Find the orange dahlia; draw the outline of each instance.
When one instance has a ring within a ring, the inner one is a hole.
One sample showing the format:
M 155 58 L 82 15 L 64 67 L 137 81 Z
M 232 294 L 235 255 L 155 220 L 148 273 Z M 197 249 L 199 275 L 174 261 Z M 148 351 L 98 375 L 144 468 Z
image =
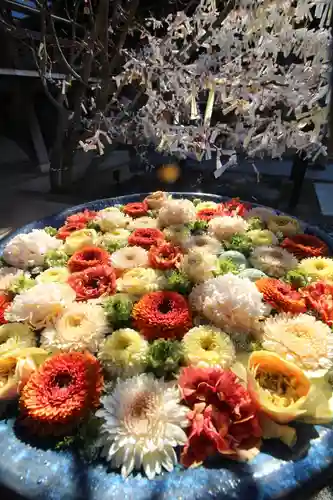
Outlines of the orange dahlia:
M 158 245 L 160 241 L 164 241 L 165 237 L 162 231 L 154 228 L 139 228 L 135 229 L 129 237 L 128 240 L 129 245 L 142 247 L 148 249 L 153 245 Z
M 68 261 L 68 267 L 71 272 L 77 272 L 100 264 L 103 265 L 108 265 L 110 260 L 110 256 L 107 251 L 97 247 L 91 246 L 87 246 L 78 251 L 76 251 Z
M 264 301 L 270 304 L 275 310 L 293 313 L 296 314 L 306 312 L 307 308 L 306 307 L 305 301 L 301 294 L 293 289 L 290 285 L 274 278 L 262 278 L 255 282 L 258 289 L 263 295 Z
M 82 300 L 95 299 L 101 296 L 106 296 L 114 294 L 116 290 L 116 275 L 113 267 L 106 265 L 96 265 L 98 266 L 91 267 L 79 272 L 73 273 L 68 279 L 68 283 L 76 293 L 76 300 L 78 301 Z
M 181 249 L 169 242 L 165 242 L 156 246 L 152 246 L 149 251 L 149 263 L 152 268 L 164 270 L 175 268 L 180 262 L 182 255 Z
M 314 257 L 327 256 L 329 252 L 328 246 L 322 240 L 315 236 L 306 234 L 298 234 L 284 239 L 281 246 L 293 254 L 299 259 L 310 257 Z
M 69 432 L 99 404 L 99 400 L 103 385 L 103 378 L 99 361 L 89 353 L 78 353 L 70 352 L 56 355 L 45 361 L 37 371 L 33 373 L 22 390 L 19 403 L 21 414 L 21 422 L 35 433 L 46 435 L 64 435 Z
M 159 338 L 172 339 L 181 339 L 187 331 L 191 328 L 192 324 L 190 309 L 186 300 L 183 296 L 175 292 L 167 291 L 157 291 L 145 295 L 135 304 L 132 314 L 136 328 L 144 335 L 147 340 L 154 340 Z
M 79 212 L 72 215 L 68 216 L 65 223 L 67 224 L 71 224 L 84 223 L 85 225 L 96 217 L 97 213 L 96 211 L 91 211 L 87 209 L 86 208 L 83 212 Z
M 333 326 L 333 283 L 323 281 L 319 281 L 305 287 L 300 291 L 305 300 L 309 307 L 313 309 L 318 315 L 321 320 L 326 323 L 330 326 Z
M 81 222 L 76 222 L 74 223 L 67 223 L 63 226 L 59 228 L 57 234 L 56 233 L 56 238 L 63 240 L 65 240 L 72 233 L 78 230 L 85 229 L 86 225 L 85 223 Z
M 204 208 L 198 211 L 197 214 L 197 218 L 201 220 L 203 220 L 209 222 L 212 218 L 223 215 L 223 212 L 220 205 L 216 206 L 218 207 L 212 208 Z
M 148 205 L 147 201 L 144 200 L 143 202 L 135 202 L 126 204 L 123 208 L 123 212 L 127 215 L 136 218 L 147 215 L 148 209 Z

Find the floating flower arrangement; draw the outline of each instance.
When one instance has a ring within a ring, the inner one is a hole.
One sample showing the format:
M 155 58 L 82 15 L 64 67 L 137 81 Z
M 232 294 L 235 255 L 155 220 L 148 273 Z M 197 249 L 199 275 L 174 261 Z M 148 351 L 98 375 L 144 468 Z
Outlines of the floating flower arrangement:
M 30 437 L 55 438 L 57 450 L 71 445 L 84 452 L 87 447 L 125 477 L 137 470 L 151 479 L 165 471 L 172 471 L 178 462 L 182 468 L 204 465 L 209 458 L 219 454 L 222 459 L 252 460 L 265 439 L 277 438 L 291 448 L 298 439 L 292 422 L 330 423 L 333 419 L 332 377 L 333 361 L 333 261 L 327 244 L 314 235 L 304 234 L 300 223 L 291 217 L 278 215 L 272 210 L 254 207 L 234 199 L 224 203 L 174 198 L 166 192 L 154 192 L 139 202 L 105 208 L 98 212 L 86 210 L 69 216 L 59 228 L 47 227 L 13 237 L 4 248 L 0 271 L 0 401 L 18 400 L 18 424 Z

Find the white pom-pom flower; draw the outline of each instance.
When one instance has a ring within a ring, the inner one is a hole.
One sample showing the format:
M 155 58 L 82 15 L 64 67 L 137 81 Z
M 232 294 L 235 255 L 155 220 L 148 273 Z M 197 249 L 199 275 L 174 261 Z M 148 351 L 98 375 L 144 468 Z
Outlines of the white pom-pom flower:
M 178 200 L 173 199 L 166 201 L 159 211 L 158 216 L 158 223 L 160 227 L 165 227 L 173 225 L 183 225 L 195 221 L 196 217 L 196 210 L 194 205 L 190 200 L 182 199 Z
M 242 217 L 238 216 L 223 216 L 219 217 L 216 217 L 210 220 L 208 224 L 208 232 L 220 241 L 225 240 L 229 240 L 235 233 L 240 234 L 246 232 L 248 224 Z
M 12 266 L 22 269 L 43 265 L 45 255 L 48 251 L 57 249 L 63 244 L 60 240 L 50 235 L 43 230 L 36 229 L 28 233 L 16 235 L 5 247 L 3 254 L 5 261 Z
M 208 253 L 216 255 L 223 253 L 223 247 L 221 243 L 215 238 L 206 234 L 199 234 L 191 236 L 183 245 L 184 251 L 195 249 L 193 250 L 200 250 L 205 253 Z
M 200 249 L 191 249 L 184 257 L 179 267 L 181 271 L 187 275 L 190 280 L 196 283 L 201 282 L 213 277 L 214 273 L 217 269 L 218 265 L 218 260 L 216 256 L 210 253 L 206 253 Z
M 251 254 L 249 260 L 252 266 L 260 270 L 270 276 L 276 277 L 278 278 L 284 276 L 289 271 L 296 268 L 298 264 L 298 260 L 288 251 L 278 246 L 270 245 L 263 245 L 255 248 Z
M 101 230 L 105 232 L 110 231 L 117 228 L 126 228 L 131 219 L 130 217 L 126 215 L 120 210 L 116 207 L 108 207 L 98 212 L 96 217 L 94 221 L 98 224 Z
M 111 262 L 114 268 L 120 272 L 122 272 L 128 269 L 132 269 L 138 267 L 148 267 L 148 252 L 144 249 L 138 246 L 133 246 L 129 247 L 122 248 L 118 250 L 111 255 Z

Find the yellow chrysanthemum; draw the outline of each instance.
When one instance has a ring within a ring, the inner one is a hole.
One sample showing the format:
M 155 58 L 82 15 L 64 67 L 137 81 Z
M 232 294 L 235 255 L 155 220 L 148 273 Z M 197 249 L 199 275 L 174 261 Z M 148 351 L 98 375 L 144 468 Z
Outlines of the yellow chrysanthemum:
M 46 270 L 36 277 L 36 282 L 37 284 L 42 283 L 53 283 L 51 282 L 60 283 L 67 283 L 68 278 L 70 274 L 67 268 L 63 267 L 52 267 Z
M 208 279 L 213 277 L 214 273 L 217 269 L 218 264 L 218 260 L 216 256 L 205 252 L 196 248 L 189 251 L 187 255 L 185 255 L 182 261 L 180 266 L 180 270 L 187 275 L 190 280 L 196 283 L 202 282 Z
M 34 332 L 27 324 L 15 323 L 9 323 L 4 325 L 0 326 L 0 357 L 7 356 L 15 356 L 16 351 L 26 347 L 32 347 L 36 345 L 36 340 Z
M 252 230 L 247 232 L 247 236 L 251 239 L 253 246 L 272 245 L 278 245 L 278 239 L 274 233 L 272 231 L 268 230 L 264 230 L 256 229 L 257 230 Z
M 108 207 L 98 212 L 95 220 L 103 232 L 108 232 L 113 230 L 117 228 L 126 228 L 131 220 L 131 218 L 126 215 L 116 207 Z
M 201 202 L 196 205 L 196 211 L 199 212 L 200 210 L 209 209 L 214 209 L 217 207 L 217 203 L 212 201 L 203 201 L 205 202 Z
M 117 279 L 117 290 L 131 295 L 135 295 L 140 296 L 154 291 L 161 290 L 165 287 L 166 283 L 165 275 L 161 272 L 157 270 L 150 268 L 135 268 L 127 271 L 123 274 L 121 278 Z
M 219 366 L 224 369 L 229 367 L 235 362 L 235 348 L 229 336 L 218 328 L 210 326 L 199 326 L 191 329 L 186 333 L 183 339 L 185 358 L 187 364 L 195 365 L 200 367 L 215 366 Z
M 299 222 L 295 219 L 291 217 L 284 215 L 273 215 L 268 219 L 267 224 L 268 229 L 274 233 L 282 233 L 285 237 L 294 235 L 302 232 Z
M 297 365 L 307 372 L 307 376 L 318 377 L 322 376 L 333 366 L 333 332 L 327 325 L 308 314 L 302 314 L 295 316 L 285 313 L 269 318 L 264 322 L 261 338 L 263 348 L 269 351 L 272 351 Z
M 114 244 L 118 244 L 120 246 L 126 246 L 128 243 L 128 237 L 129 237 L 131 233 L 129 230 L 122 228 L 117 228 L 105 233 L 98 238 L 97 242 L 97 246 L 102 245 L 100 246 L 105 246 Z
M 130 328 L 125 328 L 114 331 L 112 335 L 107 338 L 100 351 L 98 357 L 109 374 L 113 376 L 119 376 L 126 377 L 135 375 L 144 371 L 146 364 L 146 359 L 149 344 L 137 331 Z
M 66 239 L 64 246 L 64 250 L 68 255 L 72 255 L 77 251 L 86 246 L 91 246 L 95 245 L 98 237 L 97 232 L 93 229 L 83 229 L 81 230 L 75 231 L 69 235 Z
M 329 280 L 333 279 L 333 259 L 322 257 L 312 257 L 301 260 L 296 269 L 304 273 L 309 277 L 311 281 L 322 280 Z

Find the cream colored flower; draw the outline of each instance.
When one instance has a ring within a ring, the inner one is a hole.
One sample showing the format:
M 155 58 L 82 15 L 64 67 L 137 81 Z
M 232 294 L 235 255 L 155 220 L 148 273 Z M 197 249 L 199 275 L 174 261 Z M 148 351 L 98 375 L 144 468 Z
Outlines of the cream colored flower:
M 311 377 L 322 377 L 333 365 L 333 332 L 327 325 L 308 314 L 302 314 L 295 316 L 284 313 L 270 318 L 265 321 L 261 338 L 263 349 L 275 352 L 289 361 L 293 362 L 306 371 L 307 375 Z
M 118 250 L 111 255 L 111 262 L 115 269 L 119 270 L 121 272 L 138 267 L 148 267 L 148 252 L 144 249 L 137 246 L 133 246 L 129 247 L 122 248 Z
M 136 229 L 143 228 L 157 228 L 158 224 L 157 219 L 152 217 L 147 216 L 144 216 L 134 219 L 129 223 L 128 227 L 132 232 Z
M 182 225 L 172 225 L 164 229 L 163 232 L 167 241 L 169 241 L 176 245 L 180 245 L 183 247 L 186 245 L 191 235 L 190 229 L 186 226 L 181 224 Z
M 3 256 L 6 262 L 12 266 L 23 269 L 43 265 L 45 255 L 48 251 L 57 249 L 63 244 L 60 240 L 47 234 L 44 230 L 35 229 L 28 233 L 18 234 L 7 243 L 3 252 Z
M 120 376 L 124 378 L 141 373 L 145 370 L 147 360 L 146 360 L 149 344 L 137 331 L 130 328 L 123 328 L 113 332 L 113 334 L 108 337 L 103 344 L 98 355 L 98 357 L 109 374 L 113 376 Z
M 73 232 L 66 238 L 64 246 L 64 250 L 68 255 L 72 255 L 77 251 L 86 246 L 93 246 L 96 244 L 98 237 L 97 232 L 93 229 L 84 229 L 78 230 Z
M 0 268 L 0 291 L 2 292 L 8 290 L 13 283 L 18 278 L 24 274 L 24 270 L 18 269 L 14 267 L 2 267 L 4 268 Z
M 220 241 L 225 240 L 229 240 L 235 233 L 240 234 L 246 232 L 248 225 L 246 221 L 242 217 L 238 216 L 222 216 L 218 217 L 215 217 L 209 221 L 208 226 L 208 233 L 215 237 Z
M 184 257 L 180 265 L 181 272 L 185 273 L 191 281 L 196 282 L 201 282 L 213 277 L 214 273 L 217 269 L 218 264 L 218 260 L 216 256 L 210 253 L 206 253 L 200 249 L 192 249 Z
M 228 368 L 235 362 L 235 348 L 229 336 L 220 329 L 212 326 L 199 326 L 191 329 L 186 333 L 182 340 L 185 352 L 185 359 L 188 364 L 195 365 L 199 367 L 218 366 L 224 369 Z
M 292 236 L 301 232 L 302 232 L 299 222 L 295 219 L 289 216 L 283 215 L 274 215 L 269 218 L 267 222 L 268 229 L 275 233 L 281 233 L 285 237 Z
M 75 300 L 76 295 L 73 289 L 67 284 L 50 283 L 38 284 L 18 295 L 16 295 L 11 305 L 5 313 L 5 318 L 11 322 L 28 322 L 37 329 L 42 328 L 51 323 Z
M 155 191 L 147 196 L 145 199 L 147 203 L 149 208 L 153 210 L 159 210 L 168 199 L 169 197 L 168 193 L 161 191 Z
M 88 350 L 93 353 L 97 352 L 100 344 L 106 334 L 110 331 L 104 310 L 100 305 L 89 303 L 73 303 L 67 309 L 55 322 L 54 324 L 44 329 L 41 333 L 41 343 L 42 347 L 49 350 L 78 351 Z
M 142 374 L 130 379 L 118 381 L 112 393 L 101 399 L 103 407 L 95 413 L 103 422 L 101 429 L 102 433 L 103 455 L 111 462 L 114 467 L 121 467 L 121 475 L 126 478 L 135 469 L 139 471 L 142 467 L 148 478 L 152 479 L 164 469 L 171 472 L 178 460 L 174 448 L 183 445 L 187 442 L 187 436 L 183 429 L 188 426 L 187 414 L 190 409 L 180 404 L 181 396 L 178 388 L 155 378 L 149 374 Z
M 323 280 L 333 280 L 333 259 L 324 257 L 312 257 L 301 260 L 298 265 L 297 270 L 305 273 L 310 279 L 310 281 Z
M 165 275 L 160 271 L 150 268 L 134 268 L 124 272 L 124 273 L 121 277 L 117 279 L 117 291 L 133 295 L 140 296 L 155 291 L 164 289 L 167 281 Z
M 251 239 L 253 246 L 277 245 L 279 243 L 278 239 L 274 233 L 268 230 L 264 230 L 256 229 L 257 230 L 252 230 L 247 232 L 247 236 Z
M 95 221 L 99 226 L 102 231 L 107 232 L 111 231 L 117 228 L 126 228 L 129 223 L 130 223 L 131 219 L 130 217 L 126 215 L 120 210 L 116 207 L 108 207 L 98 212 Z
M 195 208 L 198 213 L 201 210 L 209 209 L 213 209 L 217 208 L 218 204 L 216 202 L 210 201 L 205 201 L 198 203 Z
M 68 278 L 70 274 L 67 268 L 65 267 L 51 267 L 44 271 L 36 277 L 36 282 L 37 284 L 46 283 L 67 283 Z
M 296 268 L 298 264 L 297 259 L 289 252 L 281 247 L 264 245 L 256 247 L 250 255 L 249 260 L 252 266 L 262 271 L 268 275 L 278 278 L 284 276 L 287 272 Z
M 192 236 L 187 240 L 183 246 L 184 250 L 199 250 L 203 252 L 208 254 L 208 253 L 216 255 L 220 255 L 223 251 L 223 247 L 221 243 L 215 238 L 206 234 L 199 234 Z
M 0 358 L 3 356 L 14 356 L 18 349 L 25 347 L 32 347 L 36 345 L 36 339 L 34 331 L 26 324 L 16 323 L 8 323 L 0 326 Z
M 164 227 L 176 225 L 183 225 L 195 221 L 196 217 L 196 210 L 193 204 L 190 200 L 185 199 L 175 200 L 177 199 L 172 199 L 165 202 L 160 210 L 158 214 L 158 223 L 160 227 Z
M 264 222 L 266 223 L 271 217 L 276 215 L 276 213 L 274 210 L 264 207 L 255 207 L 246 213 L 244 217 L 247 219 L 253 218 L 254 217 L 259 218 Z
M 106 246 L 114 244 L 124 247 L 128 244 L 128 237 L 129 237 L 131 233 L 129 230 L 122 228 L 117 228 L 110 231 L 103 234 L 103 235 L 99 236 L 97 242 L 97 246 Z

